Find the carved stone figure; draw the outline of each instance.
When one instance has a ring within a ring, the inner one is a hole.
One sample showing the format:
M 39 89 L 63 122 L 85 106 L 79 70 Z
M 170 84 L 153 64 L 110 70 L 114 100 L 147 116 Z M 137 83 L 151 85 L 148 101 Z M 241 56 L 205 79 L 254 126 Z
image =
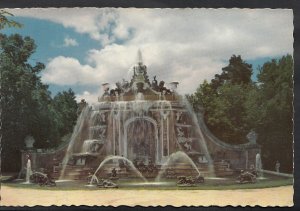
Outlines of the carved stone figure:
M 248 136 L 246 136 L 250 143 L 252 144 L 256 144 L 257 137 L 257 133 L 253 130 L 252 130 L 246 135 Z
M 106 128 L 100 128 L 99 131 L 99 139 L 101 140 L 105 140 L 106 134 Z
M 115 168 L 113 168 L 111 172 L 112 177 L 117 177 L 117 172 Z
M 100 179 L 97 185 L 98 187 L 109 188 L 118 188 L 118 185 L 111 181 L 112 180 L 106 179 Z
M 177 185 L 180 186 L 195 186 L 196 184 L 203 183 L 204 181 L 204 177 L 200 175 L 199 175 L 195 177 L 189 176 L 190 177 L 182 176 L 178 177 Z
M 130 84 L 129 83 L 129 82 L 124 79 L 122 81 L 122 87 L 124 90 L 128 89 Z
M 41 186 L 47 186 L 51 187 L 56 186 L 56 184 L 54 180 L 48 175 L 40 172 L 34 172 L 30 177 L 30 181 L 34 183 L 39 184 Z
M 178 111 L 180 112 L 176 112 L 176 122 L 179 122 L 181 118 L 182 112 Z
M 188 141 L 190 140 L 186 141 L 184 145 L 187 151 L 191 151 L 192 147 L 190 141 Z
M 183 137 L 184 136 L 184 132 L 183 132 L 181 127 L 177 127 L 176 130 L 177 128 L 177 133 L 178 137 Z
M 238 181 L 237 182 L 242 184 L 245 183 L 255 183 L 256 181 L 256 175 L 255 175 L 252 173 L 248 171 L 245 171 L 241 170 L 241 172 L 238 178 Z

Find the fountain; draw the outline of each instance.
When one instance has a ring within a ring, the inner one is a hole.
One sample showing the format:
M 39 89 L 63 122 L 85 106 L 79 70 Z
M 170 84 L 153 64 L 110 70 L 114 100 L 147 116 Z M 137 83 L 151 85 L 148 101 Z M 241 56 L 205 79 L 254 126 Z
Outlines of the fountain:
M 139 51 L 138 62 L 132 69 L 133 74 L 130 81 L 116 82 L 116 88 L 111 89 L 108 83 L 103 84 L 103 94 L 94 105 L 83 105 L 68 145 L 65 149 L 64 159 L 55 159 L 61 162 L 55 165 L 55 170 L 60 182 L 67 179 L 80 180 L 86 179 L 87 175 L 92 174 L 90 185 L 94 182 L 100 183 L 97 176 L 109 171 L 111 164 L 115 165 L 119 162 L 126 163 L 129 171 L 120 176 L 128 175 L 127 179 L 137 178 L 143 181 L 143 185 L 149 184 L 158 185 L 163 183 L 162 178 L 170 167 L 174 173 L 173 178 L 180 176 L 184 173 L 188 176 L 195 175 L 209 177 L 213 180 L 221 180 L 223 175 L 232 175 L 233 170 L 244 168 L 245 163 L 254 164 L 256 153 L 260 152 L 259 146 L 254 142 L 241 146 L 229 145 L 215 138 L 206 127 L 201 114 L 196 115 L 187 99 L 176 92 L 179 82 L 171 82 L 169 90 L 165 85 L 164 81 L 157 81 L 156 75 L 151 82 L 147 72 L 147 66 L 143 64 L 141 53 Z M 156 181 L 147 183 L 148 179 Z
M 177 151 L 179 152 L 172 153 L 169 157 L 165 164 L 164 163 L 160 171 L 155 179 L 155 181 L 160 182 L 162 177 L 165 173 L 167 168 L 170 166 L 175 164 L 179 162 L 177 161 L 186 162 L 191 165 L 194 170 L 196 171 L 199 176 L 201 176 L 201 173 L 195 164 L 189 156 L 185 153 L 181 151 Z
M 255 169 L 258 175 L 258 179 L 262 179 L 264 178 L 263 173 L 262 163 L 261 156 L 258 152 L 256 155 L 255 164 Z
M 97 178 L 97 174 L 104 165 L 110 161 L 119 160 L 125 161 L 125 162 L 129 164 L 129 168 L 130 166 L 131 170 L 133 170 L 135 174 L 145 182 L 147 182 L 147 180 L 136 168 L 131 161 L 123 157 L 119 156 L 110 156 L 106 158 L 99 164 L 99 165 L 92 177 L 93 178 Z M 92 184 L 92 179 L 91 182 L 90 184 Z
M 82 129 L 83 125 L 86 120 L 89 113 L 90 109 L 87 105 L 82 111 L 79 117 L 73 130 L 72 136 L 71 136 L 69 144 L 65 154 L 64 158 L 62 162 L 62 167 L 63 165 L 59 179 L 60 180 L 64 179 L 64 176 L 65 170 L 70 158 L 74 152 L 73 149 L 73 147 Z
M 210 175 L 208 176 L 213 177 L 215 177 L 214 165 L 213 164 L 212 159 L 208 150 L 203 133 L 198 123 L 198 120 L 196 115 L 192 108 L 192 107 L 186 98 L 185 96 L 184 101 L 184 102 L 187 108 L 189 114 L 192 118 L 192 119 L 196 132 L 200 137 L 201 138 L 197 139 L 205 155 L 205 157 L 208 161 L 208 166 Z

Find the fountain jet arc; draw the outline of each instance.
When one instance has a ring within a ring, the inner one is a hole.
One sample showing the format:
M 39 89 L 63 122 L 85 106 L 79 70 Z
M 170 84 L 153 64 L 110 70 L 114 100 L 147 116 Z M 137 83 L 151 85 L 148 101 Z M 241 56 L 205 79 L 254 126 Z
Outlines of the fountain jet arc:
M 136 169 L 136 168 L 131 161 L 123 157 L 119 156 L 110 156 L 106 158 L 99 164 L 99 165 L 92 177 L 93 178 L 97 178 L 97 174 L 104 165 L 110 161 L 118 160 L 116 161 L 120 160 L 124 161 L 129 164 L 129 168 L 130 166 L 131 170 L 133 170 L 135 174 L 145 182 L 147 182 L 147 179 L 141 174 L 139 170 Z M 92 179 L 91 182 L 90 184 L 92 184 Z
M 181 151 L 177 151 L 179 152 L 172 153 L 169 157 L 165 164 L 164 163 L 160 171 L 155 179 L 155 181 L 160 182 L 162 177 L 166 171 L 167 168 L 172 164 L 174 164 L 178 162 L 178 161 L 182 161 L 186 162 L 192 166 L 195 171 L 197 171 L 198 175 L 201 176 L 201 173 L 194 162 L 192 160 L 187 154 Z

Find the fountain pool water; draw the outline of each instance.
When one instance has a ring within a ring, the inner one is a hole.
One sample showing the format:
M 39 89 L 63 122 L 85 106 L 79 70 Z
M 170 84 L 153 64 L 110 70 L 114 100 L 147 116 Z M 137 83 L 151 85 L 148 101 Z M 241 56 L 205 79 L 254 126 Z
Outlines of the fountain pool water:
M 132 183 L 128 182 L 122 183 L 119 185 L 122 187 L 165 187 L 176 186 L 176 182 L 174 181 L 160 181 L 162 182 L 155 181 L 151 182 L 149 181 L 147 182 L 136 182 Z

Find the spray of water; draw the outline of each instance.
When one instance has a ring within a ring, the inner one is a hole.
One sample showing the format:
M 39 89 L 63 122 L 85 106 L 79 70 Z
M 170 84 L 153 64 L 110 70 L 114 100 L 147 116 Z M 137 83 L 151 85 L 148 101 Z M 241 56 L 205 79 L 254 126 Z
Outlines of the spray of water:
M 29 184 L 30 184 L 30 177 L 32 174 L 31 164 L 31 160 L 29 159 L 28 159 L 26 167 L 26 182 L 24 183 Z
M 258 152 L 256 155 L 256 158 L 255 169 L 258 175 L 258 179 L 260 179 L 264 178 L 263 171 L 261 156 Z
M 81 131 L 85 121 L 87 118 L 89 114 L 90 108 L 89 110 L 89 106 L 86 106 L 82 111 L 79 117 L 73 130 L 72 136 L 71 136 L 69 144 L 65 155 L 62 163 L 62 167 L 61 174 L 59 178 L 59 180 L 62 180 L 64 178 L 65 174 L 65 170 L 68 162 L 73 153 L 74 150 L 73 147 L 76 140 Z
M 177 151 L 179 152 L 172 153 L 169 157 L 168 160 L 164 163 L 160 171 L 155 179 L 155 181 L 160 182 L 161 178 L 165 173 L 167 168 L 171 165 L 173 165 L 179 161 L 184 161 L 188 163 L 197 171 L 198 175 L 201 175 L 201 173 L 195 164 L 189 156 L 185 153 L 181 151 Z
M 199 125 L 197 117 L 195 113 L 192 108 L 192 107 L 186 98 L 185 96 L 183 99 L 183 103 L 184 103 L 187 109 L 193 123 L 193 125 L 197 134 L 199 135 L 200 139 L 198 139 L 199 143 L 204 154 L 208 161 L 208 165 L 210 176 L 214 177 L 215 175 L 214 170 L 214 166 L 209 152 L 207 147 L 203 133 Z
M 140 178 L 145 182 L 147 182 L 147 180 L 141 173 L 134 165 L 131 161 L 124 157 L 118 156 L 109 156 L 102 161 L 93 175 L 92 179 L 93 178 L 97 178 L 97 174 L 100 170 L 107 162 L 117 160 L 121 160 L 125 161 L 138 177 Z

